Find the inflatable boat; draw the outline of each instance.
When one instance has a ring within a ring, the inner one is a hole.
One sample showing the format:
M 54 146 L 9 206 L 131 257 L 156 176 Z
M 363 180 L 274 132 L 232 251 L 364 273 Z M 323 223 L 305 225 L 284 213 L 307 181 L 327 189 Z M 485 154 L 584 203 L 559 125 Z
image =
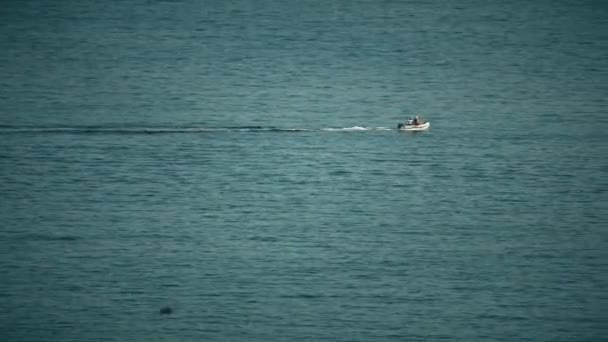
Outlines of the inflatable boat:
M 399 123 L 398 126 L 398 130 L 405 131 L 422 131 L 427 130 L 430 126 L 430 122 L 425 122 L 421 124 L 416 125 L 412 123 L 414 122 L 409 121 L 406 123 Z

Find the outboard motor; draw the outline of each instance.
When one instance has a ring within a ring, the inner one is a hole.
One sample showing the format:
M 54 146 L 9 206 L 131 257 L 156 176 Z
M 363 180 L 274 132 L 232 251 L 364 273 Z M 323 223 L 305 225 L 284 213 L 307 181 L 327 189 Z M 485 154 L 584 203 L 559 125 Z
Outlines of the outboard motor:
M 402 129 L 405 125 L 402 123 L 398 123 L 398 129 Z

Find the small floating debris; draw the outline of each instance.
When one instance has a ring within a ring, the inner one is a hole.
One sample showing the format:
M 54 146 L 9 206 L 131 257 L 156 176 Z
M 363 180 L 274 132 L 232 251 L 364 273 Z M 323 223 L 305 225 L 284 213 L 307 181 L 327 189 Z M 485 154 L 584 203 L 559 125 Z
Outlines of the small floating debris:
M 172 313 L 173 311 L 173 309 L 171 307 L 167 306 L 163 307 L 162 307 L 159 312 L 162 315 L 167 315 Z

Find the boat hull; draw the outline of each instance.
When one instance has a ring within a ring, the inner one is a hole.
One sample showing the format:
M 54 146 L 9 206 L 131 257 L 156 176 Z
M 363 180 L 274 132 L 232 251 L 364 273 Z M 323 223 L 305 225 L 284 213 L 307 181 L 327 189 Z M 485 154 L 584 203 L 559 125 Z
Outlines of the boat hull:
M 418 125 L 398 124 L 398 129 L 402 131 L 422 131 L 427 130 L 430 126 L 430 122 L 425 122 L 425 123 Z

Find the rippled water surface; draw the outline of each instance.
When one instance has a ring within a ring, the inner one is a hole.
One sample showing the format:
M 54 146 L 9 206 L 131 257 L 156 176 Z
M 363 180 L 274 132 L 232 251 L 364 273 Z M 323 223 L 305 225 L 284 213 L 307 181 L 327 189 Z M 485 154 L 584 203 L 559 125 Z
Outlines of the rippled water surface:
M 608 334 L 607 286 L 608 166 L 606 99 L 608 88 L 606 6 L 600 2 L 486 2 L 266 1 L 223 2 L 8 1 L 0 15 L 0 140 L 0 334 L 8 341 L 595 341 Z M 432 123 L 426 133 L 397 132 L 396 124 L 417 112 Z

